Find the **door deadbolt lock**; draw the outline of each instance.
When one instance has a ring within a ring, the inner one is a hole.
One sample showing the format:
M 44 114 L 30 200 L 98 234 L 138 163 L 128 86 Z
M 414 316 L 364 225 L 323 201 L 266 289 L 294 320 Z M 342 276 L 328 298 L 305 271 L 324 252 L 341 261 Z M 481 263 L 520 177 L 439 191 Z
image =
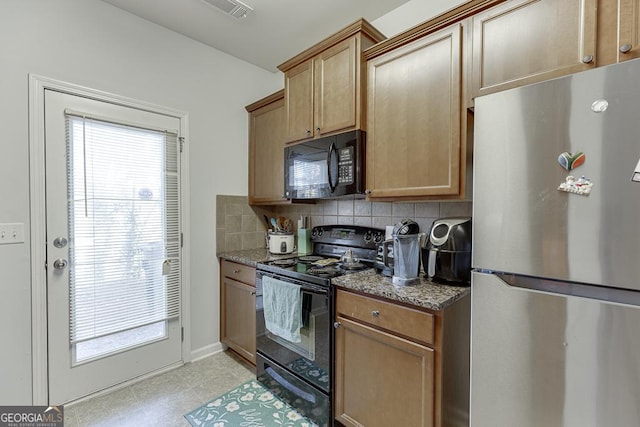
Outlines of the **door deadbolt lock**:
M 68 242 L 66 238 L 62 237 L 56 237 L 58 238 L 54 239 L 53 244 L 56 248 L 62 248 L 66 246 Z
M 56 270 L 63 270 L 67 267 L 68 263 L 68 261 L 67 260 L 63 258 L 59 258 L 54 261 L 53 265 Z

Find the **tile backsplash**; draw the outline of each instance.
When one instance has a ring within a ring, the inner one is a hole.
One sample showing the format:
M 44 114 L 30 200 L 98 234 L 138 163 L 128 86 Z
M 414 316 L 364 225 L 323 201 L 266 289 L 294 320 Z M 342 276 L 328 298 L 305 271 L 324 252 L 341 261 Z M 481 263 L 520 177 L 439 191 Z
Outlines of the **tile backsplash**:
M 405 218 L 414 219 L 420 226 L 421 231 L 427 232 L 436 218 L 458 216 L 472 216 L 472 203 L 468 201 L 452 202 L 422 202 L 408 203 L 386 202 L 370 202 L 359 199 L 322 200 L 314 204 L 298 204 L 278 206 L 253 207 L 248 205 L 247 196 L 234 196 L 218 195 L 216 199 L 216 251 L 221 252 L 265 247 L 265 234 L 267 227 L 263 217 L 282 216 L 292 219 L 296 227 L 299 216 L 307 216 L 311 218 L 311 226 L 336 224 L 368 226 L 384 229 L 386 225 L 392 225 Z
M 363 200 L 357 199 L 355 200 L 323 200 L 314 205 L 294 205 L 280 206 L 276 208 L 278 215 L 287 216 L 295 220 L 302 215 L 311 216 L 311 226 L 332 224 L 357 225 L 384 229 L 388 225 L 392 225 L 405 218 L 414 219 L 420 226 L 421 231 L 428 231 L 434 220 L 441 217 L 456 216 L 472 216 L 472 203 L 467 201 L 462 202 L 422 202 L 408 203 L 386 202 L 370 202 Z

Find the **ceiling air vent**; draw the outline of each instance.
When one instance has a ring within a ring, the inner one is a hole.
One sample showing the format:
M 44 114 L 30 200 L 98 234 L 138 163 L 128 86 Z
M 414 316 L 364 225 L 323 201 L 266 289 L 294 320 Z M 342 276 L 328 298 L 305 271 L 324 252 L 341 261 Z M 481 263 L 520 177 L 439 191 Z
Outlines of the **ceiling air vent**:
M 220 10 L 226 14 L 230 15 L 238 19 L 246 17 L 249 13 L 253 11 L 251 7 L 245 4 L 238 0 L 201 0 L 204 2 Z

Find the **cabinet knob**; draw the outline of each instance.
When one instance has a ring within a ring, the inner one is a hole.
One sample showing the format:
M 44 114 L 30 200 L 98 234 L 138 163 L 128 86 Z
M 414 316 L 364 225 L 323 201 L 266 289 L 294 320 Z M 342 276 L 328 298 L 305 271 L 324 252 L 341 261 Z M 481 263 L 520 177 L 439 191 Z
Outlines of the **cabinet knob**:
M 625 44 L 621 46 L 620 45 L 619 51 L 622 53 L 627 53 L 632 49 L 632 45 L 630 44 Z
M 306 134 L 309 135 L 311 135 L 311 130 L 307 129 L 309 130 L 306 130 Z
M 367 195 L 371 194 L 372 191 L 370 189 L 366 189 L 365 192 L 366 196 Z
M 316 127 L 316 132 L 320 132 L 320 127 Z
M 378 310 L 373 310 L 371 313 L 372 316 L 375 317 L 379 317 L 380 314 Z
M 256 291 L 252 291 L 250 294 L 250 295 L 255 296 L 256 295 Z
M 233 274 L 238 274 L 240 271 L 241 270 L 235 269 L 233 270 Z
M 586 64 L 591 63 L 593 60 L 593 56 L 591 55 L 587 55 L 582 58 L 582 62 Z
M 337 329 L 341 327 L 341 323 L 337 321 L 333 323 L 333 325 L 335 329 Z

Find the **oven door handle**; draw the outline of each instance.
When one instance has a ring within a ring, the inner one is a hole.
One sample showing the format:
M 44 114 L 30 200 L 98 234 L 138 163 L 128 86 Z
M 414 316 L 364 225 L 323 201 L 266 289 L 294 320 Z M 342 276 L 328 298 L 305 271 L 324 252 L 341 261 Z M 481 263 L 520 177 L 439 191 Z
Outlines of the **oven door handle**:
M 272 274 L 274 273 L 265 273 L 258 270 L 256 280 L 257 296 L 262 296 L 262 287 L 261 282 L 263 276 L 271 277 L 275 279 L 280 280 L 299 285 L 302 293 L 306 292 L 318 295 L 328 295 L 329 291 L 328 287 L 325 287 L 298 280 L 283 276 Z
M 293 393 L 297 396 L 307 401 L 316 404 L 316 397 L 312 394 L 304 391 L 298 387 L 292 384 L 279 374 L 271 367 L 267 367 L 266 372 L 276 381 L 282 386 L 286 389 Z

